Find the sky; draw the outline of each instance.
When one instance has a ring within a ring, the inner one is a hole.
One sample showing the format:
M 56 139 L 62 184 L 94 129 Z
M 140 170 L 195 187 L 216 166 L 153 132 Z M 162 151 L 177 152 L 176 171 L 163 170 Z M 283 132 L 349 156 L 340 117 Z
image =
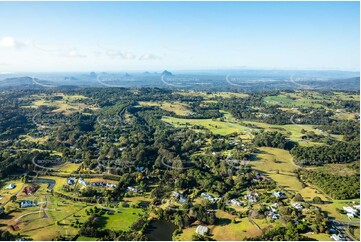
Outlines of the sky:
M 0 2 L 0 73 L 12 72 L 113 71 L 191 70 L 249 68 L 270 69 L 310 69 L 359 70 L 360 62 L 360 2 L 20 2 Z

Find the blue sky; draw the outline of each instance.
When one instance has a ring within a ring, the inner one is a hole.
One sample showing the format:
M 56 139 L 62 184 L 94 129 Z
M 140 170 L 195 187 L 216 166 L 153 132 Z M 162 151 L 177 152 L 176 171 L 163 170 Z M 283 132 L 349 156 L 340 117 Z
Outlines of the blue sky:
M 107 2 L 50 3 L 38 2 L 9 3 L 0 1 L 0 72 L 43 71 L 117 71 L 140 70 L 164 70 L 218 69 L 244 67 L 257 68 L 298 69 L 321 69 L 354 70 L 360 67 L 360 41 L 359 2 Z

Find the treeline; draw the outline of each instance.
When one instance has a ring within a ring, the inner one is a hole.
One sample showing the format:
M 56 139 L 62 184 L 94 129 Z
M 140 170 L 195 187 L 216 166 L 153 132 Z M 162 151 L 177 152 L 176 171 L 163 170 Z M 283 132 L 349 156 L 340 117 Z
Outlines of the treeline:
M 334 199 L 351 199 L 360 197 L 360 175 L 358 174 L 350 175 L 346 176 L 327 174 L 321 171 L 312 171 L 306 170 L 308 171 L 299 171 L 305 181 L 315 185 L 319 187 L 323 191 Z
M 287 139 L 282 133 L 275 131 L 271 131 L 273 132 L 261 132 L 256 135 L 253 141 L 253 143 L 257 146 L 262 146 L 279 148 L 288 150 L 292 149 L 295 144 Z
M 340 141 L 333 144 L 329 146 L 326 145 L 310 147 L 298 146 L 293 148 L 290 152 L 295 159 L 295 162 L 300 165 L 320 165 L 330 163 L 349 163 L 359 159 L 360 157 L 360 148 L 358 142 L 344 142 Z

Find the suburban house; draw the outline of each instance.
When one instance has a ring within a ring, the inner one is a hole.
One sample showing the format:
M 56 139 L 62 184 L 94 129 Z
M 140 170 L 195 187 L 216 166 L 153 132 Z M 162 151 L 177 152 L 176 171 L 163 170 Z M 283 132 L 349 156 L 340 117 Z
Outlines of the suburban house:
M 196 233 L 199 234 L 203 236 L 208 234 L 209 232 L 209 228 L 205 226 L 199 225 L 196 229 Z
M 8 189 L 10 190 L 15 188 L 16 186 L 16 185 L 12 183 L 10 184 L 5 188 Z
M 36 205 L 31 201 L 27 200 L 26 200 L 24 202 L 23 200 L 20 204 L 21 208 L 32 207 Z

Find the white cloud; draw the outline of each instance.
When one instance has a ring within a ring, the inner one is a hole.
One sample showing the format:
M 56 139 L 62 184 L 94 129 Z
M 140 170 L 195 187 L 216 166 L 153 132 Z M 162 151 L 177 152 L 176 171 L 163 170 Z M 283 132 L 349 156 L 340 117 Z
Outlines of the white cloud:
M 0 48 L 13 49 L 19 49 L 28 45 L 28 43 L 26 42 L 21 42 L 16 40 L 12 37 L 8 36 L 4 37 L 0 40 Z
M 140 59 L 138 60 L 151 60 L 162 59 L 158 56 L 153 54 L 144 54 L 138 58 Z

